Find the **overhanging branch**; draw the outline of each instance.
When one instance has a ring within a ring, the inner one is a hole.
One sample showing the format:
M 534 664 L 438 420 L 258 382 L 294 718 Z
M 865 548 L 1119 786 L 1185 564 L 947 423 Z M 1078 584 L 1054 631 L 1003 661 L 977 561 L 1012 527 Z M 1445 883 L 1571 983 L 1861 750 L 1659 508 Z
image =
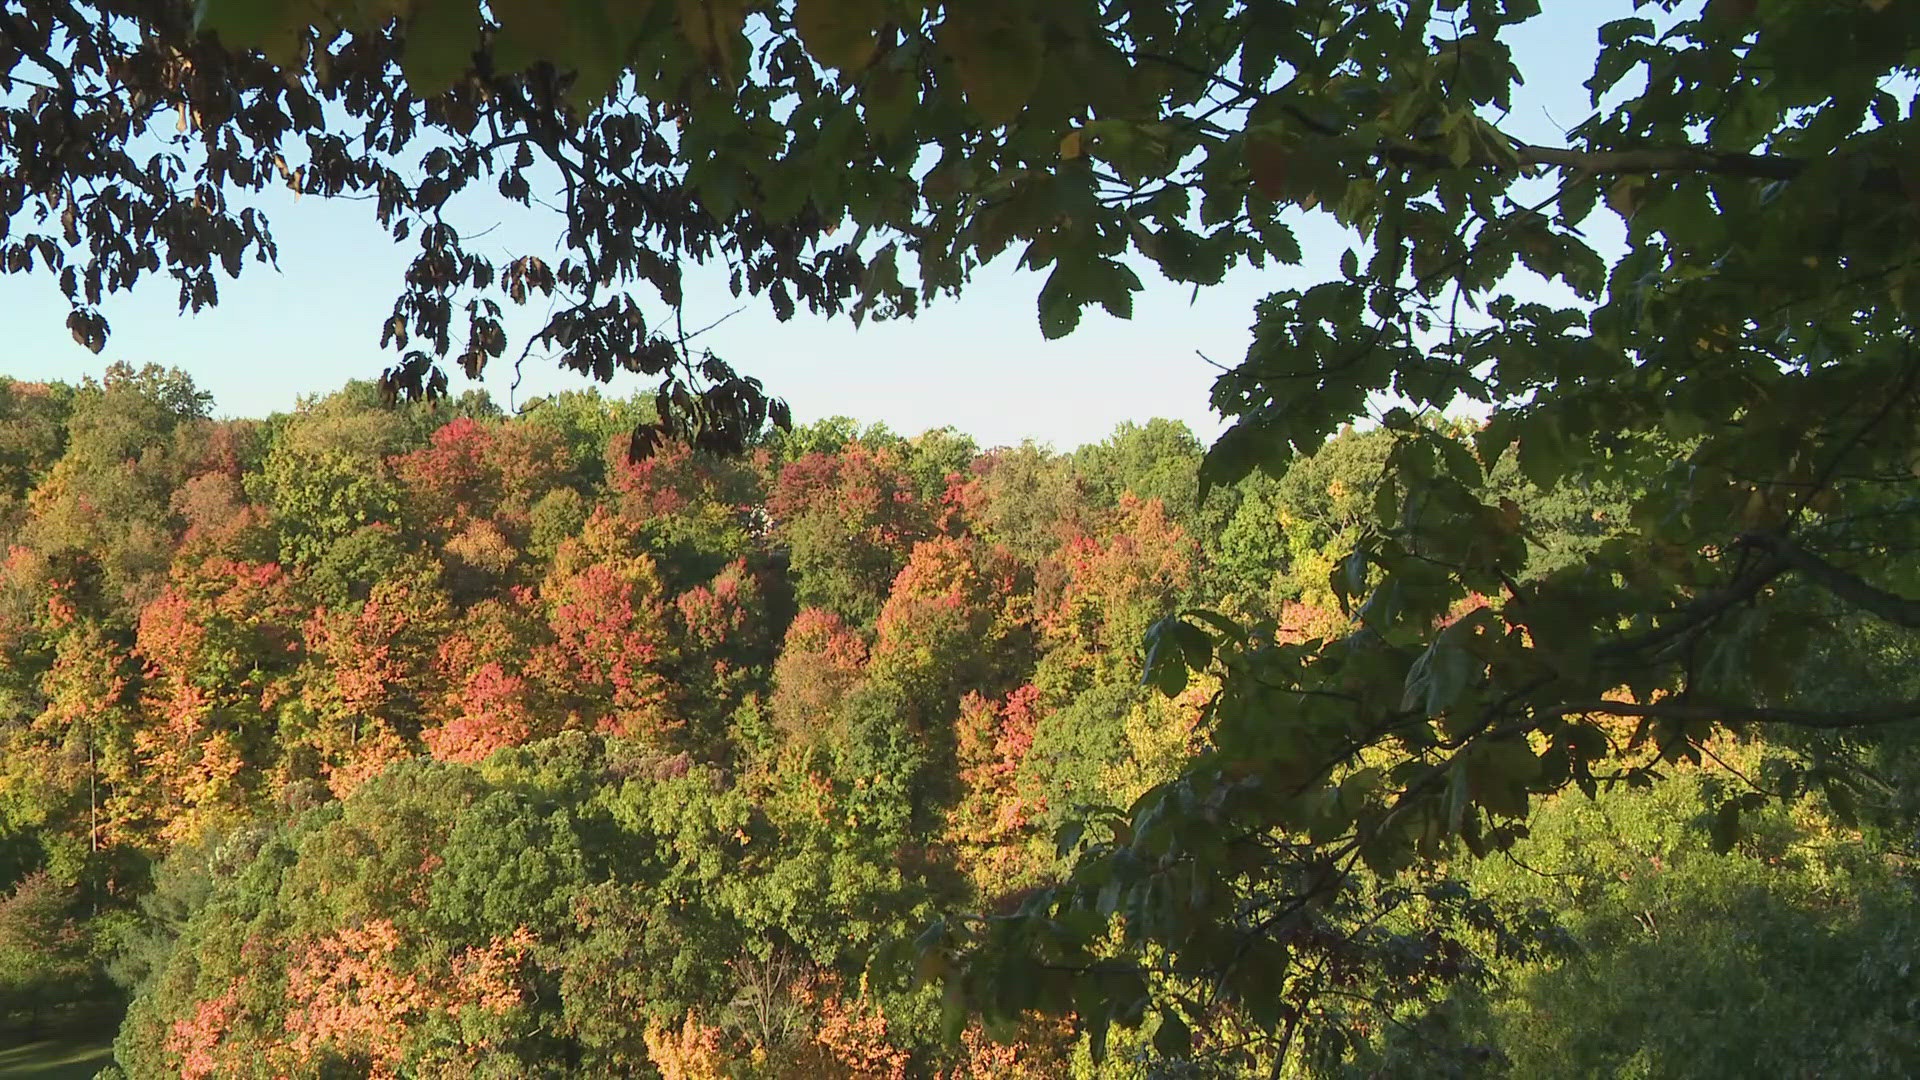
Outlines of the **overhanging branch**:
M 1766 550 L 1778 561 L 1824 589 L 1843 602 L 1870 613 L 1891 624 L 1910 629 L 1920 629 L 1920 602 L 1880 589 L 1854 574 L 1828 562 L 1784 536 L 1773 534 L 1752 534 L 1742 538 L 1742 542 Z
M 1773 723 L 1820 729 L 1840 729 L 1881 725 L 1920 718 L 1920 701 L 1893 703 L 1856 710 L 1828 711 L 1671 701 L 1640 703 L 1602 699 L 1593 701 L 1566 703 L 1545 711 L 1546 715 L 1560 716 L 1594 714 L 1688 721 Z
M 1663 172 L 1708 173 L 1758 179 L 1786 180 L 1797 177 L 1809 164 L 1803 159 L 1774 155 L 1716 152 L 1692 146 L 1611 151 L 1584 151 L 1516 143 L 1513 149 L 1522 165 L 1568 168 L 1593 175 L 1644 174 Z

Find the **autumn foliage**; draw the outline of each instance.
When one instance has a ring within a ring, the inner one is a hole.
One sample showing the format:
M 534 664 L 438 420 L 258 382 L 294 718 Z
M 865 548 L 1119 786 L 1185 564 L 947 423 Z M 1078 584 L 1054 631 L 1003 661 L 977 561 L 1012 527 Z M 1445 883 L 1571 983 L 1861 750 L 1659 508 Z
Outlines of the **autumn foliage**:
M 212 421 L 179 377 L 149 369 L 75 396 L 71 445 L 19 473 L 0 566 L 0 700 L 8 704 L 0 822 L 31 846 L 0 847 L 0 878 L 48 865 L 139 931 L 138 992 L 118 1056 L 131 1076 L 527 1075 L 565 1058 L 594 1075 L 940 1077 L 1056 1074 L 1075 1037 L 1069 1025 L 995 1042 L 975 1027 L 946 1039 L 927 989 L 870 966 L 878 952 L 945 908 L 1002 905 L 1053 870 L 1052 817 L 1111 775 L 1115 797 L 1190 736 L 1143 725 L 1109 744 L 1048 741 L 1048 724 L 1090 691 L 1148 709 L 1131 657 L 1145 624 L 1199 588 L 1206 556 L 1161 503 L 1078 478 L 1066 456 L 983 454 L 950 432 L 920 441 L 827 426 L 729 460 L 673 444 L 630 462 L 598 398 L 577 394 L 510 421 L 477 402 L 389 411 L 356 387 L 265 424 Z M 176 409 L 149 446 L 102 442 L 106 418 Z M 144 899 L 153 866 L 190 882 L 179 901 Z

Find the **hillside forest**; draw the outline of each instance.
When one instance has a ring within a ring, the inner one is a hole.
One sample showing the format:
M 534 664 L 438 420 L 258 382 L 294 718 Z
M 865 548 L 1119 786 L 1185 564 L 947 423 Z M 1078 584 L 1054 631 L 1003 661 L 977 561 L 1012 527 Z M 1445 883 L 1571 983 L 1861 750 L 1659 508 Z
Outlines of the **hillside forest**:
M 909 437 L 836 419 L 770 435 L 744 455 L 715 456 L 670 443 L 636 462 L 626 444 L 647 405 L 570 391 L 505 415 L 481 394 L 392 407 L 364 383 L 264 419 L 215 419 L 210 398 L 179 371 L 118 365 L 82 385 L 0 382 L 0 1010 L 16 1032 L 122 1014 L 110 1076 L 1106 1077 L 1214 1075 L 1232 1016 L 1172 1050 L 1164 1019 L 1095 1033 L 1067 1016 L 988 1026 L 946 999 L 915 939 L 940 919 L 1009 910 L 1071 860 L 1079 821 L 1112 819 L 1207 745 L 1209 675 L 1150 686 L 1143 639 L 1170 612 L 1220 613 L 1274 644 L 1314 646 L 1351 628 L 1330 583 L 1379 484 L 1395 433 L 1347 430 L 1287 468 L 1197 496 L 1201 446 L 1183 426 L 1156 419 L 1068 453 L 1033 445 L 984 448 L 951 429 Z M 1541 799 L 1505 853 L 1417 865 L 1355 885 L 1370 894 L 1319 914 L 1324 961 L 1277 992 L 1301 1020 L 1286 1075 L 1907 1075 L 1915 1068 L 1915 935 L 1907 745 L 1887 736 L 1821 737 L 1718 736 L 1658 784 L 1602 782 Z M 1536 574 L 1576 565 L 1618 528 L 1632 493 L 1596 483 L 1537 488 L 1507 458 L 1484 483 L 1524 524 Z M 1866 625 L 1801 684 L 1810 694 L 1913 681 L 1908 639 Z M 1736 793 L 1844 759 L 1856 780 L 1789 803 L 1751 799 L 1737 839 L 1713 811 Z M 1431 438 L 1465 438 L 1477 424 L 1427 418 Z M 1166 971 L 1152 992 L 1182 993 L 1179 971 Z

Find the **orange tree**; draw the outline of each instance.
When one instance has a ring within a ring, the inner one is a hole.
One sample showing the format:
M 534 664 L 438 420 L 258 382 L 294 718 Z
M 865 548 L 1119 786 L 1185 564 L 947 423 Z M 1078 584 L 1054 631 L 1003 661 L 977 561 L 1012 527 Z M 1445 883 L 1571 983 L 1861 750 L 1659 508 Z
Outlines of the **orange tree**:
M 1920 715 L 1920 704 L 1796 694 L 1793 670 L 1853 620 L 1920 627 L 1911 551 L 1920 358 L 1911 339 L 1920 176 L 1912 165 L 1920 7 L 1886 0 L 1660 0 L 1602 28 L 1589 85 L 1598 110 L 1552 146 L 1501 129 L 1522 76 L 1505 41 L 1540 10 L 1536 0 L 672 0 L 248 0 L 23 0 L 0 15 L 0 268 L 59 274 L 77 339 L 102 345 L 101 296 L 165 269 L 190 307 L 215 300 L 215 272 L 274 255 L 265 219 L 229 196 L 280 182 L 320 196 L 366 196 L 383 227 L 420 247 L 385 324 L 393 390 L 435 391 L 445 358 L 472 372 L 508 352 L 500 305 L 553 294 L 556 313 L 536 335 L 584 373 L 632 368 L 662 376 L 660 420 L 635 445 L 686 432 L 708 447 L 738 446 L 784 409 L 677 331 L 683 262 L 716 259 L 784 316 L 798 306 L 858 318 L 908 316 L 1002 252 L 1046 275 L 1037 300 L 1043 330 L 1065 334 L 1089 304 L 1126 316 L 1143 261 L 1177 281 L 1209 285 L 1234 266 L 1300 260 L 1289 220 L 1325 213 L 1356 234 L 1356 248 L 1309 287 L 1274 292 L 1255 311 L 1253 346 L 1213 395 L 1234 425 L 1205 458 L 1202 486 L 1281 466 L 1390 394 L 1416 409 L 1474 402 L 1490 419 L 1471 439 L 1433 430 L 1399 408 L 1378 417 L 1397 436 L 1354 546 L 1328 582 L 1353 619 L 1338 636 L 1288 645 L 1204 614 L 1159 625 L 1148 676 L 1175 691 L 1193 667 L 1219 670 L 1204 752 L 1104 828 L 1074 840 L 1071 871 L 1012 914 L 942 923 L 923 939 L 923 971 L 945 982 L 952 1015 L 1074 1010 L 1094 1028 L 1153 1019 L 1160 1053 L 1186 1056 L 1227 1011 L 1257 1032 L 1248 1054 L 1285 1057 L 1342 960 L 1324 915 L 1363 870 L 1388 875 L 1462 845 L 1478 853 L 1510 842 L 1538 794 L 1654 775 L 1722 726 L 1859 731 Z M 1589 556 L 1544 572 L 1511 505 L 1477 495 L 1486 468 L 1509 454 L 1532 482 L 1617 481 L 1643 493 Z M 566 219 L 561 257 L 491 259 L 467 248 L 442 209 L 480 184 L 522 203 L 557 188 Z M 1840 809 L 1863 781 L 1814 759 L 1721 808 L 1722 840 L 1757 801 L 1818 788 Z M 1602 207 L 1625 221 L 1624 247 L 1602 255 L 1580 229 Z M 1518 284 L 1530 275 L 1561 281 L 1576 299 L 1559 306 Z

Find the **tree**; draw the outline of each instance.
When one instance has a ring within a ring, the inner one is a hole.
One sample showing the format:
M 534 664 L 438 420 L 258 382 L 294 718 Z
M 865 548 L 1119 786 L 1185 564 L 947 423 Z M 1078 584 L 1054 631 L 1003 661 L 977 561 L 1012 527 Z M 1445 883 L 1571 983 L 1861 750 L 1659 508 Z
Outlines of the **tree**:
M 1548 800 L 1508 859 L 1488 860 L 1471 870 L 1477 888 L 1557 912 L 1569 945 L 1531 963 L 1502 963 L 1498 983 L 1433 1011 L 1456 1022 L 1423 1029 L 1489 1047 L 1510 1062 L 1513 1076 L 1545 1073 L 1739 1075 L 1833 1070 L 1863 1077 L 1911 1072 L 1913 1051 L 1895 1033 L 1910 1023 L 1910 995 L 1894 988 L 1911 980 L 1908 888 L 1897 868 L 1868 846 L 1849 841 L 1849 828 L 1821 806 L 1769 806 L 1755 813 L 1747 835 L 1727 854 L 1715 853 L 1713 809 L 1730 794 L 1729 775 L 1711 760 L 1706 768 L 1682 767 L 1660 788 L 1616 789 L 1593 801 L 1574 793 Z M 1755 742 L 1721 739 L 1712 747 L 1719 757 L 1751 775 L 1791 764 L 1792 756 Z
M 100 575 L 103 599 L 122 620 L 156 593 L 163 582 L 176 527 L 170 504 L 171 493 L 200 459 L 210 398 L 182 371 L 115 363 L 96 384 L 90 380 L 75 397 L 66 425 L 65 451 L 31 495 L 31 518 L 22 534 L 27 544 L 48 554 L 74 556 L 84 552 L 89 572 Z
M 77 337 L 103 340 L 94 297 L 168 265 L 190 306 L 212 299 L 213 263 L 272 252 L 256 214 L 229 210 L 226 191 L 288 181 L 319 194 L 374 194 L 383 223 L 424 243 L 388 327 L 404 354 L 391 383 L 431 387 L 434 354 L 477 367 L 503 351 L 493 295 L 565 294 L 545 334 L 580 371 L 673 371 L 688 347 L 614 288 L 646 278 L 668 310 L 680 300 L 675 258 L 714 252 L 775 305 L 893 317 L 963 286 L 972 267 L 1008 249 L 1048 276 L 1038 295 L 1043 330 L 1063 334 L 1092 303 L 1126 314 L 1145 260 L 1176 281 L 1209 284 L 1231 265 L 1300 259 L 1288 217 L 1323 212 L 1356 235 L 1337 271 L 1260 303 L 1248 357 L 1217 384 L 1214 403 L 1234 424 L 1206 456 L 1204 483 L 1279 470 L 1392 394 L 1386 471 L 1327 587 L 1354 622 L 1327 638 L 1276 643 L 1204 615 L 1161 625 L 1148 667 L 1171 690 L 1201 667 L 1221 677 L 1201 754 L 1083 852 L 1070 876 L 1011 920 L 951 925 L 933 948 L 958 1000 L 1001 1018 L 1074 1004 L 1095 1028 L 1153 1021 L 1157 1051 L 1178 1059 L 1214 1014 L 1150 990 L 1143 961 L 1205 975 L 1205 1002 L 1241 1008 L 1263 1036 L 1240 1044 L 1263 1067 L 1284 1065 L 1316 986 L 1314 917 L 1365 872 L 1385 877 L 1454 849 L 1504 848 L 1538 796 L 1696 758 L 1716 727 L 1843 729 L 1913 720 L 1920 706 L 1901 699 L 1842 705 L 1797 694 L 1787 675 L 1832 639 L 1801 603 L 1808 594 L 1901 628 L 1919 625 L 1908 504 L 1919 443 L 1912 182 L 1914 104 L 1895 95 L 1912 75 L 1920 8 L 1878 0 L 1670 2 L 1603 27 L 1589 87 L 1598 111 L 1550 146 L 1504 131 L 1521 77 L 1506 42 L 1541 10 L 1533 0 L 1200 4 L 1083 0 L 1057 4 L 751 3 L 485 5 L 440 0 L 335 6 L 314 31 L 310 7 L 205 4 L 211 38 L 194 38 L 183 10 L 31 3 L 5 20 L 9 152 L 39 163 L 6 186 L 8 271 L 66 270 Z M 1519 508 L 1480 493 L 1485 471 L 1510 458 L 1532 484 L 1625 477 L 1629 526 L 1553 572 L 1536 574 Z M 570 257 L 557 268 L 523 256 L 500 267 L 465 250 L 437 211 L 484 175 L 521 200 L 540 166 L 564 177 Z M 732 446 L 774 410 L 722 365 L 668 385 L 660 424 Z M 185 122 L 156 168 L 199 184 L 150 183 L 125 149 L 129 135 L 176 106 Z M 350 151 L 315 95 L 352 119 L 408 117 L 370 153 Z M 1414 419 L 1464 399 L 1488 415 L 1471 440 Z M 1601 252 L 1581 229 L 1603 203 L 1625 226 L 1622 250 Z M 416 184 L 394 166 L 415 138 L 434 147 Z M 1596 722 L 1611 716 L 1633 725 L 1616 741 Z
M 417 744 L 430 702 L 443 693 L 437 682 L 436 649 L 447 635 L 448 603 L 429 583 L 401 578 L 375 581 L 365 602 L 333 610 L 321 609 L 307 622 L 303 634 L 307 653 L 301 699 L 306 711 L 299 735 L 286 731 L 279 740 L 285 750 L 300 746 L 316 754 L 318 766 L 333 794 L 342 796 L 393 760 L 409 755 Z M 501 703 L 488 700 L 478 711 Z
M 25 498 L 63 453 L 73 395 L 70 387 L 0 379 L 0 501 L 0 525 L 10 537 L 17 529 Z
M 99 981 L 99 972 L 90 955 L 85 931 L 72 916 L 74 892 L 41 870 L 18 881 L 0 902 L 0 1014 L 25 1012 L 28 1041 L 35 1039 L 47 1014 L 56 1006 L 84 999 Z
M 302 613 L 280 566 L 219 560 L 177 566 L 162 594 L 141 610 L 134 652 L 145 664 L 143 703 L 148 718 L 133 738 L 140 759 L 141 801 L 161 823 L 160 835 L 168 842 L 186 841 L 235 824 L 256 812 L 274 777 L 280 747 L 277 738 L 291 672 L 300 659 L 298 629 Z
M 293 566 L 317 563 L 345 538 L 366 527 L 400 527 L 403 515 L 399 484 L 389 461 L 418 445 L 411 418 L 388 412 L 364 401 L 350 388 L 323 401 L 310 403 L 280 425 L 258 471 L 247 476 L 247 494 L 273 512 L 280 538 L 280 560 Z
M 664 672 L 673 658 L 667 616 L 668 604 L 653 558 L 635 550 L 627 524 L 602 511 L 589 520 L 581 536 L 563 543 L 541 590 L 552 640 L 537 649 L 530 663 L 569 717 L 569 723 L 603 731 L 662 739 L 685 723 L 668 710 Z
M 856 442 L 840 453 L 809 453 L 782 467 L 766 502 L 776 535 L 789 550 L 799 604 L 828 609 L 855 623 L 868 623 L 878 615 L 895 577 L 905 564 L 914 543 L 930 531 L 927 509 L 918 502 L 912 478 L 898 466 L 896 455 L 889 449 L 874 450 Z
M 1104 441 L 1080 448 L 1074 455 L 1074 468 L 1091 491 L 1097 505 L 1117 505 L 1123 495 L 1130 494 L 1141 500 L 1157 499 L 1191 535 L 1206 536 L 1218 531 L 1220 521 L 1231 512 L 1231 489 L 1217 489 L 1204 508 L 1198 499 L 1198 473 L 1205 449 L 1183 423 L 1156 418 L 1143 424 L 1124 422 Z

